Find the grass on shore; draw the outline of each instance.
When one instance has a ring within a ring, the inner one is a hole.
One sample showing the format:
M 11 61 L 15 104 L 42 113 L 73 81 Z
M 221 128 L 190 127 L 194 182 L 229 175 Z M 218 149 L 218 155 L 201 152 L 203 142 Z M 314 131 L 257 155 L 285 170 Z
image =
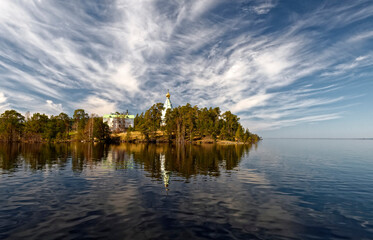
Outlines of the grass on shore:
M 121 142 L 144 142 L 146 141 L 144 135 L 139 131 L 130 131 L 132 132 L 113 133 L 111 135 L 112 138 L 117 139 Z M 192 142 L 195 144 L 211 144 L 215 143 L 223 145 L 238 144 L 245 144 L 242 142 L 223 140 L 216 140 L 216 141 L 212 138 L 208 136 L 206 137 L 197 139 Z M 168 138 L 166 134 L 162 131 L 156 131 L 155 134 L 154 138 L 159 142 L 167 142 Z

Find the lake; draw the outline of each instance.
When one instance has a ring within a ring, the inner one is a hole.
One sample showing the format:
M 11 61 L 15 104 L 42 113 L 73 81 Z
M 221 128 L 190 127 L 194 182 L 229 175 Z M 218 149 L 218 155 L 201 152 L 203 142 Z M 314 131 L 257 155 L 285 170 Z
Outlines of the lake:
M 222 146 L 213 145 L 187 146 L 131 144 L 112 145 L 76 143 L 68 144 L 0 144 L 0 239 L 90 239 L 94 238 L 117 239 L 373 239 L 373 140 L 281 139 L 265 139 L 257 145 L 249 146 L 238 145 Z

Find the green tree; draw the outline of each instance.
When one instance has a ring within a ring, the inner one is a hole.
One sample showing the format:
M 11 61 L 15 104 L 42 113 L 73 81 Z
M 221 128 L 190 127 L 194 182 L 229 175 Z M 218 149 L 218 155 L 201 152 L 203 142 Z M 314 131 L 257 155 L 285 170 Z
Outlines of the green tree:
M 81 109 L 77 109 L 74 111 L 73 120 L 73 128 L 76 132 L 75 138 L 78 140 L 82 140 L 86 138 L 85 134 L 84 136 L 85 127 L 88 121 L 89 117 L 85 110 Z
M 224 140 L 250 142 L 256 142 L 260 140 L 260 137 L 252 134 L 244 129 L 240 123 L 237 115 L 233 114 L 229 111 L 225 111 L 222 115 L 219 107 L 213 108 L 204 108 L 200 109 L 196 106 L 192 107 L 188 102 L 185 106 L 180 106 L 167 110 L 165 122 L 166 126 L 160 126 L 161 120 L 161 104 L 155 104 L 144 113 L 135 116 L 135 129 L 141 132 L 147 140 L 154 140 L 156 129 L 161 129 L 165 131 L 169 140 L 175 139 L 176 142 L 194 141 L 196 136 L 199 138 L 210 137 L 215 140 L 219 139 Z
M 226 111 L 222 116 L 224 120 L 224 124 L 225 126 L 223 135 L 225 139 L 230 140 L 234 140 L 234 135 L 240 125 L 239 122 L 239 118 L 235 115 L 230 112 L 231 111 Z
M 74 112 L 73 119 L 74 123 L 74 127 L 76 131 L 78 131 L 83 130 L 86 124 L 89 117 L 85 110 L 81 109 L 76 109 Z
M 236 141 L 243 141 L 244 137 L 244 131 L 242 127 L 243 126 L 239 126 L 236 131 L 235 137 Z
M 7 110 L 2 114 L 0 116 L 0 137 L 2 140 L 10 142 L 15 141 L 19 141 L 21 137 L 23 131 L 25 118 L 21 114 L 14 110 Z
M 53 126 L 48 126 L 49 121 L 49 117 L 47 115 L 38 113 L 34 113 L 31 118 L 29 118 L 25 125 L 25 138 L 30 141 L 36 142 L 40 142 L 44 139 L 48 138 L 49 134 L 51 134 L 52 133 L 47 134 L 47 131 L 51 132 L 49 128 L 53 128 Z
M 109 141 L 110 139 L 110 129 L 107 123 L 104 123 L 102 117 L 95 117 L 94 120 L 93 133 L 93 137 L 101 141 Z
M 59 115 L 55 117 L 57 121 L 56 125 L 57 131 L 58 132 L 63 136 L 63 139 L 67 139 L 68 138 L 71 127 L 71 120 L 69 116 L 65 113 L 60 113 Z

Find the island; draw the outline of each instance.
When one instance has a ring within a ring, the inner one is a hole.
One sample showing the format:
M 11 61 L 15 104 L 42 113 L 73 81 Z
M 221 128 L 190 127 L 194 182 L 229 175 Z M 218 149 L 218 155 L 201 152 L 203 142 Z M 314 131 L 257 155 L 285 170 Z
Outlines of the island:
M 165 143 L 191 143 L 196 144 L 209 143 L 232 144 L 254 144 L 261 140 L 258 135 L 250 132 L 249 129 L 243 127 L 239 121 L 239 117 L 229 111 L 222 113 L 219 107 L 201 108 L 188 104 L 173 108 L 172 105 L 169 92 L 167 92 L 165 104 L 159 103 L 154 104 L 144 112 L 136 115 L 122 114 L 118 112 L 101 117 L 96 114 L 89 115 L 84 109 L 75 109 L 73 117 L 69 117 L 65 112 L 55 116 L 38 113 L 30 114 L 28 111 L 24 116 L 15 110 L 7 110 L 0 115 L 0 141 L 5 142 L 70 142 L 74 141 L 85 142 L 129 142 L 134 143 L 138 142 Z

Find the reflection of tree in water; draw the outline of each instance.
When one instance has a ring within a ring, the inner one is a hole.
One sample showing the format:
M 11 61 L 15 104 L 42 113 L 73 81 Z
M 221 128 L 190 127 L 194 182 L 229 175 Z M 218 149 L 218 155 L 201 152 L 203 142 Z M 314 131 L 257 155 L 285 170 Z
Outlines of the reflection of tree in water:
M 16 168 L 21 164 L 21 161 L 19 160 L 20 148 L 19 144 L 11 143 L 9 144 L 0 144 L 0 169 L 11 171 Z
M 128 152 L 133 155 L 133 159 L 135 163 L 141 166 L 144 170 L 148 172 L 150 177 L 162 180 L 165 185 L 166 190 L 168 190 L 170 182 L 170 174 L 187 179 L 199 175 L 219 176 L 222 170 L 232 170 L 237 167 L 244 154 L 248 153 L 251 146 L 245 145 L 178 145 L 174 146 L 165 144 L 158 145 L 152 144 L 145 145 L 145 144 L 122 145 L 122 150 Z
M 65 144 L 35 144 L 15 143 L 10 144 L 0 144 L 0 169 L 12 171 L 19 167 L 23 165 L 28 169 L 33 170 L 40 170 L 51 167 L 56 164 L 60 167 L 66 164 L 67 160 L 67 150 L 68 146 Z
M 251 146 L 247 145 L 180 145 L 156 144 L 123 144 L 111 146 L 111 150 L 107 161 L 111 161 L 112 167 L 116 169 L 133 167 L 134 164 L 148 172 L 147 176 L 163 181 L 167 190 L 170 182 L 170 174 L 187 179 L 197 175 L 219 176 L 222 170 L 232 170 L 237 167 L 244 154 L 248 152 Z
M 199 146 L 191 145 L 178 145 L 174 146 L 168 145 L 134 145 L 137 147 L 130 147 L 126 150 L 133 154 L 135 162 L 142 165 L 144 169 L 150 173 L 153 178 L 161 178 L 162 171 L 170 171 L 184 178 L 189 178 L 194 175 L 204 175 L 219 176 L 222 169 L 231 170 L 237 167 L 243 155 L 249 151 L 250 146 L 246 145 L 203 145 Z M 164 170 L 162 168 L 162 161 L 164 157 Z
M 202 175 L 219 176 L 221 170 L 231 170 L 237 167 L 243 155 L 248 152 L 251 146 L 245 145 L 180 145 L 156 144 L 127 144 L 113 145 L 82 143 L 72 143 L 70 144 L 0 144 L 0 169 L 7 170 L 15 169 L 24 164 L 28 168 L 32 170 L 39 170 L 53 167 L 51 166 L 65 167 L 71 159 L 72 171 L 81 171 L 85 168 L 94 166 L 98 164 L 115 169 L 124 169 L 133 168 L 135 164 L 149 173 L 149 177 L 165 181 L 169 181 L 169 176 L 171 172 L 176 176 L 182 177 L 188 179 L 193 176 L 198 175 Z
M 70 146 L 71 157 L 72 161 L 72 170 L 80 172 L 81 171 L 86 167 L 91 167 L 101 163 L 102 160 L 107 158 L 109 153 L 109 145 L 102 144 L 98 143 L 72 143 Z
M 10 144 L 0 144 L 0 169 L 12 171 L 21 166 L 23 166 L 27 169 L 34 170 L 41 170 L 51 168 L 54 166 L 61 168 L 65 167 L 71 159 L 72 170 L 77 171 L 82 171 L 84 167 L 96 164 L 103 158 L 106 149 L 106 155 L 107 157 L 108 147 L 102 144 L 97 145 L 80 143 L 64 144 L 37 144 L 15 143 Z
M 130 152 L 126 150 L 126 147 L 122 145 L 111 145 L 107 155 L 103 158 L 103 166 L 108 168 L 117 169 L 132 169 L 134 166 L 133 160 L 132 160 Z

